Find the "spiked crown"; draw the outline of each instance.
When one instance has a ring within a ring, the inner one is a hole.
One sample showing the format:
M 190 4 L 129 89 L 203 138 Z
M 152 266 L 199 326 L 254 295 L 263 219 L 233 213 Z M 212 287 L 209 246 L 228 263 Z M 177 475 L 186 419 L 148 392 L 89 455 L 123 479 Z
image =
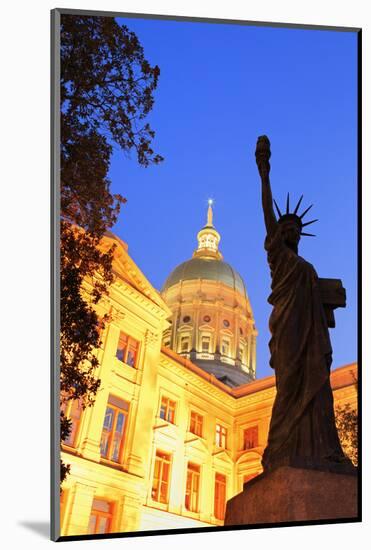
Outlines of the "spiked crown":
M 286 213 L 282 214 L 275 200 L 274 199 L 274 204 L 278 214 L 279 218 L 277 222 L 281 224 L 287 221 L 295 221 L 299 225 L 300 229 L 300 234 L 304 236 L 316 236 L 313 234 L 307 233 L 302 231 L 303 227 L 304 227 L 318 221 L 318 218 L 305 223 L 302 222 L 303 217 L 307 214 L 308 211 L 312 208 L 313 204 L 308 207 L 303 213 L 299 215 L 298 212 L 301 202 L 303 198 L 303 194 L 300 198 L 293 212 L 290 213 L 290 200 L 288 192 L 286 203 Z

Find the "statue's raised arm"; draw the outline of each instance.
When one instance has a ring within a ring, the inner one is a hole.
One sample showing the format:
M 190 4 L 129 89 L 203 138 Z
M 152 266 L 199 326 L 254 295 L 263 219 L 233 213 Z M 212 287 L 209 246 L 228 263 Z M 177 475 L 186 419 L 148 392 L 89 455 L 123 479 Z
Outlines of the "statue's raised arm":
M 265 135 L 259 137 L 257 143 L 255 155 L 258 168 L 262 184 L 262 200 L 265 224 L 267 233 L 270 236 L 275 233 L 277 226 L 277 220 L 274 212 L 272 195 L 269 176 L 270 168 L 269 160 L 271 155 L 269 138 Z

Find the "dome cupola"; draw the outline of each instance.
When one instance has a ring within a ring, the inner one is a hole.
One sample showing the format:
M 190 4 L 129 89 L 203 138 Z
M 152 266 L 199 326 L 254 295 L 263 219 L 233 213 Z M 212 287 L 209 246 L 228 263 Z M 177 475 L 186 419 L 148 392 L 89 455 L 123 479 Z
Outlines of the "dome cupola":
M 211 198 L 208 201 L 207 222 L 205 226 L 198 232 L 197 236 L 198 244 L 198 248 L 194 251 L 193 256 L 195 258 L 200 258 L 222 259 L 222 256 L 218 249 L 218 247 L 220 240 L 220 234 L 216 230 L 213 225 L 213 215 L 212 206 L 213 202 Z
M 166 279 L 161 292 L 162 296 L 172 312 L 171 327 L 164 333 L 163 344 L 184 356 L 231 387 L 239 386 L 254 379 L 256 367 L 256 331 L 251 307 L 243 279 L 224 259 L 219 249 L 221 236 L 213 225 L 213 201 L 208 200 L 207 223 L 197 234 L 198 245 L 191 258 L 177 266 Z

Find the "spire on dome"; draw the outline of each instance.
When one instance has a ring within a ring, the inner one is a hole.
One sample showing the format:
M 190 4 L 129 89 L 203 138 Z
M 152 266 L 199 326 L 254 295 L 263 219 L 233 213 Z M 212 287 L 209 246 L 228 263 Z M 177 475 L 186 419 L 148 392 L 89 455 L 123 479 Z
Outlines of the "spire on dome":
M 218 245 L 220 241 L 220 235 L 214 227 L 213 222 L 213 212 L 212 207 L 213 203 L 213 199 L 208 199 L 207 222 L 205 226 L 199 231 L 197 235 L 198 243 L 198 247 L 194 252 L 193 257 L 199 257 L 217 259 L 222 259 L 222 256 L 218 249 Z
M 213 210 L 212 212 L 213 199 L 208 199 L 208 203 L 207 220 L 207 226 L 213 227 Z

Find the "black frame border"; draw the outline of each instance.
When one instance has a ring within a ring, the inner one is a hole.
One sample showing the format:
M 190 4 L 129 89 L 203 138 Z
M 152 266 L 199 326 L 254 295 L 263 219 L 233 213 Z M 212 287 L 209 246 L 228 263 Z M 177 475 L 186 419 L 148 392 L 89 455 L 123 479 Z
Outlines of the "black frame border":
M 51 324 L 51 427 L 50 431 L 51 447 L 50 538 L 55 542 L 108 539 L 164 535 L 189 534 L 205 532 L 234 531 L 269 528 L 352 523 L 362 522 L 362 436 L 362 362 L 362 27 L 343 27 L 323 25 L 268 22 L 200 17 L 107 11 L 56 8 L 51 11 L 51 144 L 51 231 L 50 235 L 51 249 L 51 310 L 50 314 Z M 60 536 L 60 433 L 59 410 L 59 372 L 60 293 L 59 282 L 60 262 L 59 249 L 60 233 L 59 229 L 60 167 L 59 153 L 60 137 L 60 122 L 59 117 L 60 95 L 59 91 L 60 73 L 60 18 L 61 14 L 133 18 L 203 23 L 225 24 L 261 27 L 286 28 L 357 33 L 357 195 L 358 202 L 357 247 L 357 312 L 358 324 L 357 328 L 358 338 L 357 360 L 358 368 L 358 432 L 359 436 L 358 447 L 359 453 L 358 476 L 358 517 L 328 520 L 299 521 L 276 523 L 264 523 L 252 525 L 223 526 L 125 532 L 89 535 Z

